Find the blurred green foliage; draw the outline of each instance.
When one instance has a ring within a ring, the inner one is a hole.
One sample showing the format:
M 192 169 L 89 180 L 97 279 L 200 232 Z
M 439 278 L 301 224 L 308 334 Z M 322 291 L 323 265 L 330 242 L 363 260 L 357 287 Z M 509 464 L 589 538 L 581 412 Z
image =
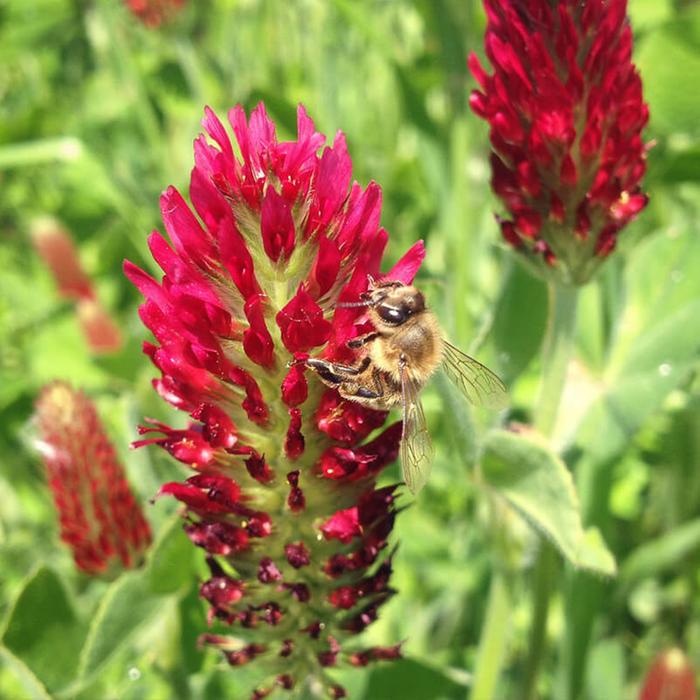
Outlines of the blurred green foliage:
M 539 351 L 546 320 L 546 289 L 519 267 L 499 240 L 488 183 L 486 127 L 468 111 L 467 52 L 481 52 L 484 18 L 478 0 L 297 0 L 192 0 L 173 21 L 156 30 L 146 29 L 115 0 L 0 0 L 0 571 L 0 613 L 7 621 L 0 650 L 0 698 L 239 698 L 246 670 L 232 671 L 195 646 L 206 616 L 196 591 L 203 564 L 172 520 L 173 504 L 162 501 L 147 510 L 159 541 L 145 568 L 109 584 L 87 580 L 74 571 L 70 555 L 58 542 L 55 516 L 39 461 L 30 447 L 32 403 L 40 386 L 54 378 L 67 379 L 93 395 L 143 503 L 180 470 L 154 450 L 127 450 L 141 416 L 165 417 L 167 410 L 149 386 L 154 371 L 139 350 L 145 335 L 136 315 L 137 295 L 120 273 L 123 257 L 153 268 L 145 243 L 147 232 L 159 225 L 158 194 L 169 184 L 185 186 L 192 163 L 191 147 L 205 103 L 221 113 L 239 101 L 249 109 L 262 99 L 284 136 L 293 136 L 295 105 L 302 101 L 322 132 L 345 131 L 359 182 L 376 179 L 384 189 L 383 224 L 391 231 L 390 260 L 418 237 L 426 240 L 429 254 L 420 279 L 453 341 L 475 351 L 505 377 L 513 392 L 512 418 L 527 421 L 537 385 Z M 559 566 L 542 698 L 633 698 L 644 670 L 657 650 L 678 643 L 700 667 L 700 395 L 696 378 L 700 331 L 700 4 L 668 0 L 629 0 L 637 61 L 651 108 L 648 210 L 620 236 L 620 249 L 581 298 L 576 358 L 556 434 L 578 487 L 586 527 L 597 527 L 617 559 L 620 576 L 606 580 Z M 339 671 L 353 698 L 376 700 L 467 697 L 493 565 L 513 567 L 515 612 L 500 698 L 517 697 L 527 655 L 530 602 L 528 590 L 535 538 L 503 501 L 497 502 L 507 541 L 493 541 L 484 497 L 498 499 L 474 479 L 475 441 L 489 416 L 474 415 L 438 381 L 426 394 L 426 407 L 438 453 L 432 479 L 414 506 L 398 519 L 395 587 L 399 590 L 367 637 L 378 644 L 404 639 L 407 660 L 365 671 Z M 49 274 L 32 251 L 28 233 L 33 218 L 46 214 L 59 218 L 78 241 L 82 261 L 128 340 L 118 356 L 94 357 L 86 347 L 72 309 L 58 299 Z

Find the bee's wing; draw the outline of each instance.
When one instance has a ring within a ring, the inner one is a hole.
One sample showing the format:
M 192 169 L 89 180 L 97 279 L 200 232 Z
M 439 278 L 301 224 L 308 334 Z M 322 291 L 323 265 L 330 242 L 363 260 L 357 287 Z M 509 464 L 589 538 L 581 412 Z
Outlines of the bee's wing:
M 471 403 L 494 409 L 501 409 L 508 405 L 508 394 L 505 386 L 498 376 L 478 361 L 467 355 L 446 341 L 444 341 L 443 362 L 443 368 L 448 377 Z
M 431 470 L 434 452 L 423 409 L 420 401 L 419 392 L 421 387 L 410 380 L 404 368 L 401 375 L 403 407 L 403 428 L 400 451 L 403 478 L 410 491 L 415 495 L 426 484 Z

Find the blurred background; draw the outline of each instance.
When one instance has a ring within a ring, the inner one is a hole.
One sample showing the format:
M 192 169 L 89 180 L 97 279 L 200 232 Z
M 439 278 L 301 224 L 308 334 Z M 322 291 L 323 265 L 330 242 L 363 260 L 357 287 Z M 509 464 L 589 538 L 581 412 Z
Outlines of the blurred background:
M 238 673 L 195 645 L 207 613 L 196 593 L 204 562 L 173 524 L 174 502 L 147 503 L 164 481 L 181 477 L 180 467 L 156 449 L 128 450 L 143 415 L 183 424 L 154 393 L 149 382 L 156 372 L 140 351 L 147 334 L 135 314 L 140 297 L 120 272 L 123 258 L 154 271 L 145 236 L 159 225 L 158 195 L 170 183 L 186 190 L 204 104 L 222 113 L 239 101 L 249 110 L 263 99 L 283 138 L 294 137 L 296 104 L 301 102 L 326 136 L 345 131 L 357 181 L 378 180 L 384 191 L 383 225 L 391 232 L 388 266 L 417 238 L 426 239 L 428 254 L 420 279 L 449 336 L 499 372 L 513 392 L 512 420 L 527 421 L 537 386 L 539 349 L 546 319 L 546 288 L 522 269 L 499 239 L 489 187 L 487 126 L 468 111 L 467 54 L 482 51 L 485 18 L 478 0 L 190 0 L 162 21 L 143 21 L 115 0 L 0 0 L 0 617 L 20 625 L 0 649 L 0 698 L 238 698 Z M 620 236 L 620 250 L 582 295 L 576 357 L 557 435 L 576 474 L 586 524 L 597 524 L 618 561 L 620 575 L 609 581 L 564 569 L 558 577 L 579 604 L 568 611 L 560 594 L 554 595 L 542 697 L 610 699 L 637 697 L 641 679 L 658 652 L 679 645 L 700 669 L 700 393 L 696 378 L 700 329 L 700 3 L 692 0 L 629 0 L 629 11 L 636 37 L 635 53 L 651 112 L 647 211 Z M 385 644 L 405 640 L 406 661 L 338 674 L 353 698 L 426 700 L 467 697 L 493 565 L 516 570 L 511 639 L 500 698 L 516 697 L 527 651 L 533 535 L 514 519 L 496 558 L 473 468 L 478 436 L 492 415 L 471 416 L 467 406 L 445 403 L 439 380 L 424 396 L 437 453 L 432 479 L 415 504 L 398 518 L 394 586 L 399 591 L 367 634 L 368 641 Z M 138 609 L 124 608 L 95 657 L 81 658 L 79 620 L 88 618 L 111 584 L 80 575 L 58 537 L 56 517 L 41 462 L 33 448 L 32 407 L 41 386 L 58 377 L 84 389 L 95 401 L 164 553 L 161 576 L 170 582 Z M 95 324 L 58 287 L 40 252 L 40 228 L 58 224 L 72 237 L 105 325 Z M 39 566 L 48 566 L 44 587 L 53 597 L 31 597 L 19 611 L 12 606 Z M 385 480 L 399 478 L 394 466 Z

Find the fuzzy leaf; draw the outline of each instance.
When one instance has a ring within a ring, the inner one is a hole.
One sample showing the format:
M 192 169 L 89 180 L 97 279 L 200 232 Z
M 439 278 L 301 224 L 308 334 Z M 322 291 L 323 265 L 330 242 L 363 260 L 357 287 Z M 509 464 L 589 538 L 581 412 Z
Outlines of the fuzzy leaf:
M 62 582 L 52 569 L 41 567 L 28 578 L 10 614 L 2 639 L 4 645 L 33 675 L 51 691 L 65 687 L 77 674 L 76 661 L 86 630 L 75 615 Z
M 130 572 L 117 579 L 107 590 L 93 618 L 85 644 L 80 655 L 80 679 L 84 682 L 92 676 L 132 635 L 139 626 L 156 614 L 163 604 L 163 598 L 152 593 L 149 588 L 149 580 L 145 572 Z
M 599 533 L 585 533 L 582 526 L 578 499 L 571 476 L 565 464 L 549 448 L 530 437 L 497 429 L 487 436 L 481 462 L 483 479 L 501 496 L 530 524 L 553 543 L 570 563 L 578 568 L 583 568 L 608 576 L 614 575 L 616 570 L 614 559 L 603 543 Z
M 454 680 L 450 678 L 441 671 L 412 659 L 403 659 L 383 666 L 378 667 L 370 674 L 368 684 L 364 696 L 364 700 L 388 700 L 405 697 L 414 700 L 445 700 L 464 696 L 464 688 Z
M 172 519 L 170 523 L 163 527 L 149 555 L 146 571 L 150 591 L 155 594 L 163 594 L 174 593 L 192 582 L 194 578 L 193 561 L 195 549 L 182 530 L 182 518 L 178 515 Z
M 531 274 L 521 265 L 515 263 L 508 277 L 497 304 L 493 327 L 494 343 L 502 355 L 501 364 L 504 379 L 508 383 L 525 370 L 540 348 L 545 330 L 548 303 L 545 283 Z

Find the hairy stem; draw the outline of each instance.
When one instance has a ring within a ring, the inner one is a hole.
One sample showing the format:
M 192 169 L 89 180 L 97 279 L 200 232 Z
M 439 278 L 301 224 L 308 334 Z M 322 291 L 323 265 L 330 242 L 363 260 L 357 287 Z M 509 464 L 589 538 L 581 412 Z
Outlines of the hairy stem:
M 505 655 L 511 615 L 511 595 L 506 577 L 503 572 L 497 570 L 493 573 L 490 589 L 485 621 L 482 631 L 475 667 L 475 672 L 469 700 L 490 700 L 495 697 L 497 685 Z
M 541 385 L 534 417 L 534 427 L 543 435 L 550 439 L 555 428 L 569 362 L 573 351 L 578 288 L 551 283 L 548 288 L 549 296 L 549 314 L 547 330 L 543 347 Z M 529 651 L 522 697 L 526 700 L 534 700 L 537 696 L 537 683 L 546 648 L 546 632 L 550 599 L 557 568 L 556 554 L 549 543 L 542 540 L 534 571 L 533 616 L 530 634 Z
M 566 373 L 573 349 L 578 295 L 578 288 L 561 285 L 550 282 L 548 286 L 549 306 L 549 313 L 547 329 L 543 347 L 542 360 L 542 376 L 539 395 L 534 416 L 534 427 L 544 436 L 551 437 L 555 425 L 566 378 Z

